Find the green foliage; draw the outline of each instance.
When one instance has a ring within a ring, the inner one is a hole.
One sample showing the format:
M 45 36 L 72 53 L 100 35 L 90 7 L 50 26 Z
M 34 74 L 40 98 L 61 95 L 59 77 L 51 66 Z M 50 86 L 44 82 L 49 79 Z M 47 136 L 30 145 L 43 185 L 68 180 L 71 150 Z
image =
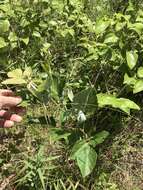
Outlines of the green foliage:
M 96 151 L 94 149 L 96 145 L 103 143 L 105 139 L 110 134 L 106 131 L 102 131 L 91 138 L 92 139 L 86 140 L 81 140 L 77 141 L 72 149 L 71 155 L 71 159 L 76 160 L 77 163 L 79 167 L 83 177 L 85 177 L 89 175 L 91 173 L 95 166 L 96 165 L 97 155 Z
M 140 107 L 132 101 L 128 99 L 122 98 L 116 98 L 115 96 L 106 94 L 98 94 L 97 97 L 98 97 L 98 101 L 99 107 L 103 107 L 108 106 L 108 105 L 113 107 L 114 108 L 118 108 L 127 113 L 128 114 L 130 114 L 130 109 L 133 109 L 140 110 Z
M 123 1 L 116 2 L 110 0 L 110 7 L 104 10 L 103 4 L 107 5 L 108 1 L 66 0 L 36 0 L 32 1 L 12 0 L 14 1 L 0 1 L 0 54 L 2 58 L 1 64 L 4 71 L 2 78 L 2 86 L 15 87 L 18 92 L 20 92 L 26 102 L 43 105 L 44 115 L 47 124 L 52 125 L 48 117 L 48 109 L 52 105 L 51 113 L 55 124 L 52 126 L 50 134 L 54 141 L 60 141 L 71 150 L 71 159 L 75 160 L 80 170 L 83 177 L 89 176 L 95 167 L 97 158 L 97 154 L 95 147 L 104 141 L 108 135 L 107 131 L 99 132 L 104 128 L 99 121 L 105 120 L 102 118 L 98 119 L 98 116 L 103 114 L 105 109 L 114 117 L 112 110 L 123 119 L 136 111 L 140 110 L 140 106 L 134 102 L 139 102 L 134 96 L 134 94 L 143 91 L 143 79 L 142 56 L 143 40 L 142 36 L 143 32 L 143 12 L 138 3 L 130 1 L 123 5 Z M 37 179 L 32 174 L 36 172 L 39 180 L 45 189 L 41 169 L 33 170 L 33 166 L 27 166 L 26 170 L 31 181 L 35 185 Z M 95 123 L 88 127 L 88 122 L 91 118 L 95 118 Z M 110 9 L 110 14 L 102 14 L 106 12 Z M 69 138 L 73 138 L 72 144 Z M 109 125 L 107 121 L 107 130 Z M 34 160 L 34 166 L 37 161 Z M 96 9 L 97 14 L 94 13 Z
M 17 186 L 23 185 L 32 187 L 30 188 L 32 189 L 39 189 L 42 187 L 43 190 L 46 190 L 46 183 L 45 178 L 46 180 L 47 171 L 48 171 L 55 168 L 55 166 L 50 162 L 57 159 L 58 158 L 60 157 L 56 156 L 52 157 L 48 156 L 48 157 L 44 155 L 43 147 L 42 146 L 34 157 L 32 156 L 27 157 L 24 161 L 25 162 L 20 164 L 24 166 L 23 167 L 18 175 L 18 176 L 20 175 L 24 177 L 22 177 L 15 182 L 18 184 Z

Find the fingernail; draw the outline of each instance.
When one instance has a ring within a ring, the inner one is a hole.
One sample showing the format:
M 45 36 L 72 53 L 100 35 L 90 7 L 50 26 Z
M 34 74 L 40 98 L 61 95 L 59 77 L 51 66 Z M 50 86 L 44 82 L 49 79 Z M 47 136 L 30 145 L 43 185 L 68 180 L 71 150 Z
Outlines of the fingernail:
M 5 120 L 4 127 L 9 128 L 13 126 L 14 124 L 14 122 L 12 121 L 7 120 L 6 122 Z

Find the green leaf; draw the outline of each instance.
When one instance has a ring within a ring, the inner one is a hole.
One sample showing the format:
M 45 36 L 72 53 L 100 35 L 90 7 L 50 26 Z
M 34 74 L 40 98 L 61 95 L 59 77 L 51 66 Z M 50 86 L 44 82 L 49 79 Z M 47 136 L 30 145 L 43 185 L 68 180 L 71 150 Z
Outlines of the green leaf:
M 53 75 L 51 79 L 50 89 L 51 93 L 51 97 L 52 97 L 56 100 L 60 99 L 59 98 L 59 88 L 60 82 L 58 77 Z
M 24 79 L 14 78 L 10 78 L 12 79 L 8 79 L 2 82 L 2 84 L 8 84 L 6 85 L 10 84 L 14 85 L 15 84 L 19 85 L 26 84 L 26 81 Z
M 91 174 L 91 173 L 93 170 L 96 164 L 97 156 L 97 154 L 94 149 L 89 146 L 84 147 L 80 152 L 80 156 L 78 156 L 76 160 L 77 160 L 77 163 L 80 169 L 81 173 L 83 177 L 84 178 L 90 174 Z
M 7 74 L 9 78 L 22 78 L 23 74 L 23 73 L 21 69 L 16 69 L 14 70 L 7 73 L 9 74 Z
M 126 54 L 127 63 L 130 69 L 132 69 L 136 66 L 138 59 L 138 55 L 136 50 L 134 51 L 127 51 Z
M 64 5 L 64 1 L 62 0 L 52 0 L 52 7 L 55 9 L 59 10 L 60 12 L 63 11 Z
M 141 35 L 141 34 L 143 31 L 143 23 L 137 23 L 131 24 L 131 22 L 128 26 L 129 29 L 133 30 L 139 34 L 137 35 Z
M 5 20 L 0 20 L 0 34 L 3 33 L 7 32 L 8 31 L 9 31 L 10 24 L 8 20 L 7 19 Z
M 10 42 L 15 42 L 19 39 L 18 38 L 15 32 L 10 32 L 9 37 L 8 38 Z
M 135 93 L 139 93 L 139 92 L 143 91 L 143 80 L 139 80 L 135 83 L 133 91 L 134 95 Z
M 20 38 L 21 41 L 24 42 L 25 45 L 28 45 L 29 41 L 29 37 L 25 37 L 27 38 Z
M 140 110 L 140 108 L 137 104 L 132 101 L 128 99 L 122 98 L 120 98 L 119 101 L 120 107 L 119 108 L 128 114 L 130 114 L 130 109 Z
M 75 160 L 79 153 L 77 152 L 81 150 L 80 149 L 84 147 L 85 145 L 86 147 L 86 142 L 87 144 L 86 140 L 80 140 L 76 142 L 73 147 L 71 153 L 71 157 L 70 155 L 71 159 Z
M 140 110 L 140 108 L 137 104 L 132 101 L 128 99 L 122 98 L 116 98 L 115 96 L 101 93 L 97 95 L 98 103 L 99 107 L 112 106 L 113 108 L 117 108 L 127 113 L 128 114 L 130 114 L 130 109 Z
M 26 67 L 25 71 L 23 73 L 23 77 L 27 77 L 27 78 L 31 77 L 32 73 L 32 68 L 30 67 Z
M 83 140 L 82 141 L 78 141 L 74 146 L 72 150 L 71 159 L 73 159 L 77 161 L 78 166 L 80 169 L 82 176 L 85 177 L 89 175 L 93 170 L 96 164 L 97 157 L 97 153 L 95 151 L 88 143 Z
M 42 173 L 41 168 L 38 168 L 37 171 L 42 185 L 43 189 L 44 190 L 46 190 L 44 179 L 44 177 Z
M 128 12 L 129 11 L 134 11 L 134 6 L 132 2 L 130 1 L 129 0 L 129 4 L 126 11 Z
M 71 134 L 72 133 L 68 132 L 65 130 L 61 128 L 50 128 L 49 131 L 49 135 L 51 139 L 51 140 L 56 141 L 60 141 L 58 140 L 64 139 L 66 142 L 68 138 Z
M 106 35 L 104 42 L 105 43 L 107 44 L 112 43 L 116 43 L 118 41 L 118 37 L 113 33 L 108 33 L 110 34 Z
M 137 72 L 137 76 L 140 78 L 143 78 L 143 67 L 139 67 Z
M 7 46 L 7 44 L 4 39 L 5 38 L 0 37 L 0 48 L 3 48 Z
M 96 23 L 95 30 L 95 32 L 98 36 L 98 34 L 102 34 L 108 27 L 110 23 L 111 22 L 100 20 Z
M 93 146 L 94 147 L 104 142 L 105 139 L 109 136 L 109 132 L 105 131 L 103 131 L 96 134 L 96 135 L 92 137 L 92 138 L 89 142 L 89 144 Z
M 124 80 L 123 84 L 131 85 L 135 85 L 136 81 L 136 78 L 134 77 L 129 77 L 127 73 L 124 75 Z
M 38 38 L 41 38 L 41 34 L 37 31 L 34 31 L 32 35 Z
M 116 27 L 115 25 L 115 29 L 117 32 L 121 30 L 125 27 L 126 23 L 127 22 L 117 22 Z
M 23 77 L 23 73 L 21 69 L 16 69 L 14 70 L 7 73 L 9 74 L 7 74 L 10 79 L 8 79 L 2 82 L 2 84 L 20 84 L 18 85 L 26 84 L 27 83 L 25 79 Z
M 80 110 L 83 111 L 85 113 L 93 113 L 96 109 L 97 105 L 97 101 L 96 92 L 95 88 L 94 88 L 91 87 L 87 89 L 82 91 L 75 95 L 75 96 L 73 100 L 73 108 L 78 110 L 79 112 Z
M 46 43 L 43 44 L 43 48 L 46 50 L 48 50 L 50 48 L 51 44 L 46 42 Z

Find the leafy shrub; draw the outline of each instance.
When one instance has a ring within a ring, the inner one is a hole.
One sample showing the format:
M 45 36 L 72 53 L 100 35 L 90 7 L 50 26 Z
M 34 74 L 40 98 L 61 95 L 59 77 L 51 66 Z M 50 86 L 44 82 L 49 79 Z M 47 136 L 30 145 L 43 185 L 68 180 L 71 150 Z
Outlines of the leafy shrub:
M 93 170 L 95 166 L 97 157 L 97 151 L 96 146 L 103 142 L 109 134 L 108 125 L 109 118 L 106 119 L 105 112 L 108 112 L 113 120 L 125 118 L 130 115 L 131 110 L 140 110 L 140 106 L 134 102 L 140 103 L 134 94 L 137 94 L 143 91 L 142 44 L 143 46 L 143 11 L 135 4 L 130 1 L 126 3 L 124 11 L 112 13 L 107 15 L 99 15 L 103 11 L 91 6 L 91 1 L 66 0 L 50 0 L 18 1 L 2 1 L 0 4 L 0 10 L 1 16 L 0 23 L 1 29 L 0 42 L 1 66 L 7 74 L 8 78 L 4 75 L 2 84 L 14 87 L 25 99 L 25 103 L 33 102 L 39 102 L 44 106 L 45 112 L 45 116 L 47 116 L 47 108 L 50 104 L 54 104 L 55 110 L 51 111 L 53 115 L 56 126 L 61 126 L 60 133 L 55 128 L 51 130 L 52 137 L 58 136 L 57 140 L 64 139 L 66 144 L 70 149 L 71 154 L 70 158 L 76 161 L 83 177 L 88 176 Z M 89 14 L 88 8 L 93 11 L 96 10 L 98 14 Z M 114 8 L 116 10 L 114 1 L 109 9 Z M 105 118 L 107 126 L 104 126 L 102 122 Z M 66 127 L 70 120 L 72 127 Z M 95 121 L 90 125 L 91 118 Z M 123 2 L 121 0 L 118 5 Z M 75 129 L 77 134 L 75 136 Z

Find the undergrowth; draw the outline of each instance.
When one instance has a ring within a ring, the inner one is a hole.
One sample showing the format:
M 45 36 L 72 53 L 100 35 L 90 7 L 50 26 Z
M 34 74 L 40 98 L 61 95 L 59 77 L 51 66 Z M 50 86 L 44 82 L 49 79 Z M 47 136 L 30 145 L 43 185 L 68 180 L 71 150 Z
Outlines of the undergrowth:
M 26 107 L 27 113 L 23 122 L 21 125 L 9 130 L 3 129 L 0 130 L 1 136 L 0 153 L 1 189 L 36 190 L 48 189 L 63 190 L 89 189 L 93 190 L 104 189 L 110 190 L 127 189 L 142 189 L 142 170 L 138 173 L 138 169 L 129 168 L 123 168 L 126 161 L 131 154 L 138 154 L 134 160 L 138 164 L 138 157 L 142 160 L 141 146 L 142 129 L 142 116 L 143 66 L 142 67 L 143 45 L 143 9 L 141 1 L 87 0 L 80 1 L 76 0 L 4 0 L 0 2 L 0 44 L 1 88 L 10 88 L 23 98 L 22 106 Z M 134 127 L 140 130 L 134 132 Z M 137 164 L 133 164 L 133 167 L 137 167 Z M 138 144 L 135 147 L 133 143 Z

